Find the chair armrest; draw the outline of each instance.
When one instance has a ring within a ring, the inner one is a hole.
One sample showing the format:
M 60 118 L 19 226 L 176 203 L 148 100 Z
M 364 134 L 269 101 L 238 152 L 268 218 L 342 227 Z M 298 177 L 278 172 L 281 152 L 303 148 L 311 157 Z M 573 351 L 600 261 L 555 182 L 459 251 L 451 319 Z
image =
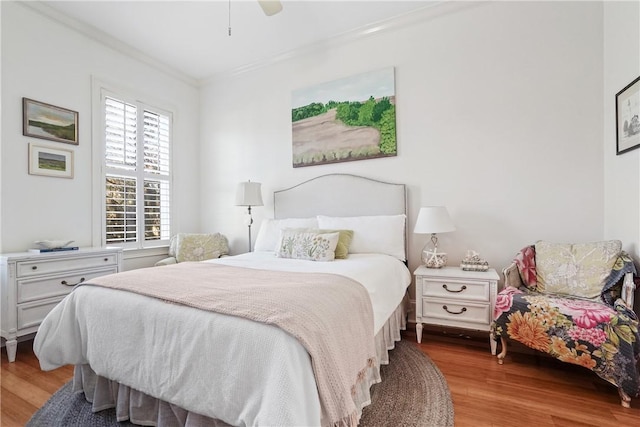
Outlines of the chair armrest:
M 163 259 L 155 263 L 155 266 L 164 266 L 178 263 L 175 257 L 169 257 L 164 259 Z
M 505 287 L 509 286 L 511 287 L 518 288 L 524 285 L 520 276 L 517 265 L 513 263 L 503 269 L 503 274 L 505 281 Z
M 622 289 L 622 293 L 621 297 L 625 304 L 629 309 L 633 310 L 634 304 L 634 299 L 636 286 L 633 279 L 633 273 L 626 273 L 624 279 Z

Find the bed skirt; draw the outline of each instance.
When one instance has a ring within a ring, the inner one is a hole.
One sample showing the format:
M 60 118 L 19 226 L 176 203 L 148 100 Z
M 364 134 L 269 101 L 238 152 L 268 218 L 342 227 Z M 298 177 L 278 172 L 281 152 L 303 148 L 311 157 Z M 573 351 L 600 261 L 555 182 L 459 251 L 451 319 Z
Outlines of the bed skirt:
M 74 370 L 73 387 L 73 392 L 84 392 L 86 400 L 91 402 L 93 412 L 115 408 L 118 421 L 129 421 L 140 426 L 160 426 L 215 427 L 230 426 L 225 422 L 191 412 L 176 405 L 158 399 L 112 380 L 96 375 L 89 365 L 76 365 Z M 376 352 L 379 363 L 375 369 L 369 371 L 369 378 L 359 383 L 363 386 L 357 390 L 357 401 L 361 409 L 370 404 L 370 385 L 380 382 L 380 373 L 379 364 L 389 364 L 389 351 L 395 347 L 395 342 L 401 339 L 400 331 L 406 329 L 406 318 L 408 297 L 406 296 L 375 337 Z

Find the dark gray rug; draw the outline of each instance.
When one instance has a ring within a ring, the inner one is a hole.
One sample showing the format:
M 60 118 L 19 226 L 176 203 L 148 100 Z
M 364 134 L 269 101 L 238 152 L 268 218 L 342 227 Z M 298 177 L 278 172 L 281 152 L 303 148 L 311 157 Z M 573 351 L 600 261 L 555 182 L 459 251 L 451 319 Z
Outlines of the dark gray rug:
M 372 386 L 372 404 L 364 408 L 363 414 L 359 426 L 372 427 L 400 426 L 405 427 L 438 427 L 453 426 L 454 422 L 453 406 L 446 380 L 435 364 L 412 342 L 399 341 L 390 353 L 390 364 L 381 366 L 382 382 Z M 70 427 L 121 427 L 134 425 L 127 422 L 117 423 L 114 409 L 104 410 L 94 414 L 91 410 L 91 404 L 86 401 L 83 393 L 71 393 L 71 381 L 54 394 L 33 416 L 27 424 L 27 427 L 59 426 Z

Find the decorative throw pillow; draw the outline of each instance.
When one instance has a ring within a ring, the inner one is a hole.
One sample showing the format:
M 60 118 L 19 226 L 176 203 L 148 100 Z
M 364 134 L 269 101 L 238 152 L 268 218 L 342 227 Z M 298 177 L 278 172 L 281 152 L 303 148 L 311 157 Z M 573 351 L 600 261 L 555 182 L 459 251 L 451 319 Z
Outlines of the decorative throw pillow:
M 286 229 L 289 230 L 299 232 L 305 232 L 323 234 L 339 232 L 339 239 L 335 249 L 335 259 L 346 259 L 348 255 L 351 242 L 354 234 L 353 230 L 331 230 L 327 229 L 305 228 L 300 228 L 296 229 Z
M 537 278 L 534 246 L 527 246 L 518 253 L 514 259 L 514 261 L 517 266 L 520 277 L 524 285 L 531 290 L 537 290 Z
M 200 261 L 219 257 L 228 253 L 228 242 L 225 236 L 219 233 L 211 234 L 178 233 L 176 240 L 176 258 L 178 262 L 193 261 Z
M 540 292 L 563 294 L 592 299 L 599 299 L 601 290 L 605 283 L 621 251 L 621 242 L 617 240 L 577 244 L 557 244 L 540 241 L 535 244 L 535 251 L 538 288 Z
M 276 256 L 283 258 L 289 258 L 316 261 L 331 261 L 335 259 L 335 251 L 339 238 L 339 232 L 329 233 L 318 233 L 303 231 L 297 231 L 293 229 L 286 229 L 282 231 L 279 246 L 276 252 Z

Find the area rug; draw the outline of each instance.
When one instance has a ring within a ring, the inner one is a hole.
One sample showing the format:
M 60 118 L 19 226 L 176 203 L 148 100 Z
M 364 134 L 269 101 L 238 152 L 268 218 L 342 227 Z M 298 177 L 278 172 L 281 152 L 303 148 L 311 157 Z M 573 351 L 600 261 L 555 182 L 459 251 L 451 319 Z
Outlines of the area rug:
M 382 382 L 372 386 L 372 404 L 364 408 L 359 426 L 368 427 L 395 426 L 410 427 L 440 427 L 453 426 L 454 417 L 453 406 L 446 380 L 435 364 L 412 342 L 399 341 L 390 353 L 390 364 L 381 366 Z M 95 413 L 91 412 L 91 404 L 86 401 L 83 393 L 72 393 L 70 381 L 54 394 L 33 416 L 26 427 L 60 426 L 71 427 L 115 427 L 134 426 L 127 422 L 117 423 L 114 408 Z

